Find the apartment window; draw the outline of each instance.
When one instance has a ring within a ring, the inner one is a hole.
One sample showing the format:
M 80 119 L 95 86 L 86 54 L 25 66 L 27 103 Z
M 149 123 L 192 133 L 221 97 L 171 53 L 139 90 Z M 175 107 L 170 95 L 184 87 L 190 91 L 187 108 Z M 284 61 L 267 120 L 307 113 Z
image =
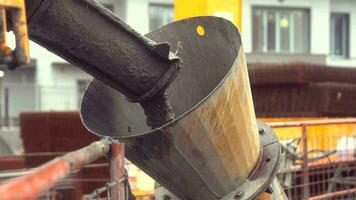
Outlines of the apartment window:
M 310 44 L 310 22 L 309 11 L 306 9 L 275 8 L 262 8 L 258 7 L 253 9 L 253 48 L 254 52 L 269 53 L 308 53 Z
M 173 5 L 163 4 L 150 4 L 149 7 L 149 26 L 150 30 L 156 29 L 157 28 L 161 26 L 169 23 L 173 21 L 174 19 L 174 14 Z
M 348 57 L 349 45 L 348 47 L 349 39 L 349 18 L 348 14 L 331 14 L 330 33 L 330 38 L 331 36 L 330 43 L 330 49 L 331 55 L 338 57 Z

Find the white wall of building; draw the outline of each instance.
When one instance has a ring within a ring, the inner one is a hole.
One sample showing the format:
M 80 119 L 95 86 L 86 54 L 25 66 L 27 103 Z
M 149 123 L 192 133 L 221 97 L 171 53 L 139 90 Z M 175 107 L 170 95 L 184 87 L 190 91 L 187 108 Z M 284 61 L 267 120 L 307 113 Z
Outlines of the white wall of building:
M 311 38 L 311 53 L 314 54 L 324 54 L 328 55 L 330 51 L 329 39 L 330 37 L 330 1 L 328 0 L 310 0 L 311 16 L 311 32 L 310 30 Z
M 36 110 L 74 110 L 78 109 L 78 99 L 81 98 L 78 94 L 77 87 L 77 80 L 87 80 L 92 78 L 88 74 L 73 66 L 69 65 L 60 67 L 55 65 L 55 63 L 67 63 L 65 60 L 56 55 L 44 48 L 34 42 L 30 41 L 30 54 L 31 58 L 36 60 L 36 80 L 35 84 L 37 88 L 37 94 L 42 93 L 36 97 Z M 99 0 L 100 3 L 107 4 L 113 4 L 114 12 L 123 19 L 125 19 L 127 10 L 126 5 L 126 0 Z
M 246 54 L 247 53 L 251 53 L 253 41 L 252 36 L 252 8 L 255 6 L 289 8 L 306 8 L 310 10 L 310 22 L 311 26 L 310 35 L 310 53 L 313 55 L 325 55 L 325 63 L 329 65 L 351 67 L 356 67 L 356 1 L 352 0 L 282 0 L 284 1 L 276 0 L 244 0 L 243 7 L 243 30 L 242 35 Z M 344 13 L 349 14 L 349 58 L 340 58 L 330 57 L 330 17 L 331 13 Z
M 356 2 L 353 0 L 332 0 L 330 8 L 331 12 L 340 13 L 349 13 L 349 20 L 350 28 L 349 32 L 350 40 L 350 57 L 354 59 L 356 59 Z
M 310 34 L 310 42 L 311 40 L 310 49 L 312 54 L 329 54 L 329 42 L 324 42 L 329 40 L 329 10 L 330 4 L 329 0 L 286 0 L 282 1 L 278 0 L 245 0 L 243 3 L 243 23 L 242 34 L 244 45 L 245 52 L 248 53 L 252 52 L 252 10 L 254 6 L 271 7 L 277 7 L 284 8 L 282 7 L 293 8 L 305 8 L 310 10 L 311 29 Z
M 126 22 L 137 31 L 142 34 L 145 34 L 149 32 L 149 4 L 152 3 L 167 4 L 172 5 L 174 4 L 174 0 L 128 0 L 127 3 L 127 9 Z
M 149 29 L 149 16 L 148 12 L 149 4 L 147 0 L 129 0 L 127 4 L 127 11 L 126 22 L 137 31 L 142 34 L 148 33 Z
M 350 26 L 349 35 L 349 56 L 351 56 L 347 59 L 328 58 L 328 64 L 337 66 L 356 67 L 356 1 L 350 0 L 331 0 L 330 8 L 330 12 L 335 13 L 348 13 L 349 15 L 349 28 Z
M 36 75 L 36 85 L 38 85 L 49 86 L 54 85 L 53 72 L 52 63 L 57 62 L 65 62 L 63 59 L 56 55 L 39 45 L 31 41 L 30 44 L 30 54 L 31 58 L 36 59 L 37 66 Z

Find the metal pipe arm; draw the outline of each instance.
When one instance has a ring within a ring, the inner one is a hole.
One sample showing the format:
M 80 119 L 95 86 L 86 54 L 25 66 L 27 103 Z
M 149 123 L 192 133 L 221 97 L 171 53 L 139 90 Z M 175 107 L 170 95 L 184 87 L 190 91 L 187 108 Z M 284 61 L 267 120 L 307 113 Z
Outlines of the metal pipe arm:
M 137 33 L 116 16 L 109 11 L 94 0 L 26 0 L 30 39 L 58 55 L 115 89 L 119 91 L 133 101 L 142 102 L 164 91 L 175 77 L 181 66 L 181 62 L 179 58 L 170 52 L 170 47 L 168 43 L 157 44 L 149 39 Z

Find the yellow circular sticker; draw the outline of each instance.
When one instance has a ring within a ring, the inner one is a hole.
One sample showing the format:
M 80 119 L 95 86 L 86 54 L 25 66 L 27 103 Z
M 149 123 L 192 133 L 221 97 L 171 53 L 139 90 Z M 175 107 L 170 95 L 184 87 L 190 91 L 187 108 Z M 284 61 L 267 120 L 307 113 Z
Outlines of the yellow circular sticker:
M 203 27 L 199 25 L 200 26 L 197 26 L 196 30 L 198 34 L 198 35 L 203 36 L 205 35 L 205 31 Z

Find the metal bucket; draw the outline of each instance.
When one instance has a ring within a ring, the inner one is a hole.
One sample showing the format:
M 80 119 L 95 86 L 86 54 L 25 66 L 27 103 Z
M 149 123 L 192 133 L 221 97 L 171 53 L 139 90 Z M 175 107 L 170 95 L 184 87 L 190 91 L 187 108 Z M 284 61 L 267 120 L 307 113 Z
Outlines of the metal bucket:
M 178 42 L 182 42 L 183 52 L 180 56 L 184 63 L 183 68 L 177 78 L 168 89 L 168 96 L 176 116 L 175 120 L 159 128 L 152 130 L 145 124 L 146 117 L 140 105 L 135 103 L 129 103 L 120 93 L 96 80 L 92 81 L 84 95 L 81 109 L 82 119 L 87 128 L 98 135 L 116 138 L 126 143 L 126 157 L 132 162 L 181 199 L 215 199 L 223 197 L 240 185 L 252 172 L 258 163 L 260 158 L 261 150 L 243 49 L 242 49 L 240 33 L 231 22 L 221 18 L 213 17 L 197 17 L 175 22 L 160 28 L 146 35 L 156 42 L 168 42 L 174 47 Z

